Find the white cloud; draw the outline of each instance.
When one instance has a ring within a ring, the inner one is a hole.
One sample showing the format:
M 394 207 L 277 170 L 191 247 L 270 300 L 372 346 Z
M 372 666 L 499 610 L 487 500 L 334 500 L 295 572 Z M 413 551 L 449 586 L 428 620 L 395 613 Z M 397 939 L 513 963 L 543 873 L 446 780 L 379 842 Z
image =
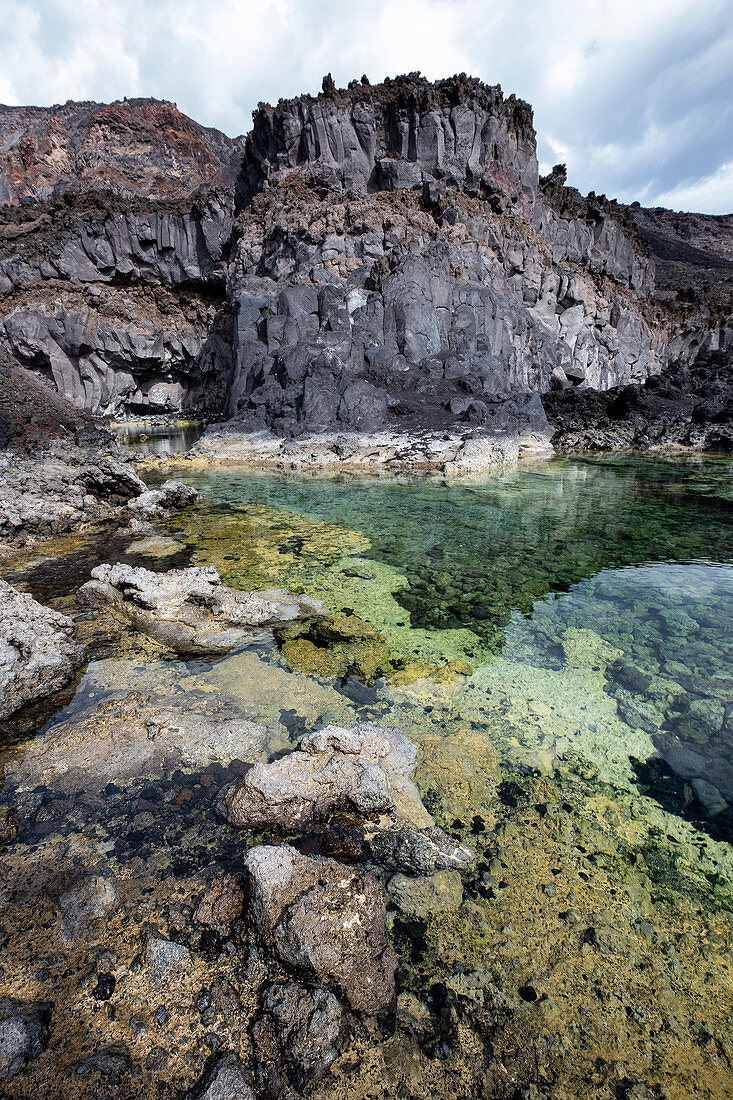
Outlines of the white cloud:
M 650 201 L 650 205 L 661 206 L 680 211 L 703 211 L 713 214 L 730 214 L 733 207 L 731 200 L 733 193 L 733 160 L 727 163 L 720 166 L 713 174 L 701 179 L 681 184 L 673 189 L 654 196 Z
M 466 70 L 533 103 L 542 163 L 566 160 L 571 184 L 642 202 L 682 192 L 732 209 L 733 196 L 723 167 L 733 156 L 733 34 L 729 0 L 567 0 L 561 7 L 544 0 L 343 0 L 92 0 L 0 0 L 0 98 L 6 102 L 48 104 L 72 98 L 105 100 L 147 94 L 170 99 L 199 121 L 233 134 L 247 132 L 255 103 L 319 90 L 323 74 L 330 70 L 340 86 L 365 72 L 374 80 L 419 68 L 430 79 Z

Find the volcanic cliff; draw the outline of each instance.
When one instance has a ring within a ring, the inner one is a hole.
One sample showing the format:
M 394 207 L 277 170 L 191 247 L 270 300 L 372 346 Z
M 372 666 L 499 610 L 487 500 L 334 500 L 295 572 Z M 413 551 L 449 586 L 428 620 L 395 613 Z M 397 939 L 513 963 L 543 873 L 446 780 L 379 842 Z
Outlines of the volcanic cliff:
M 200 127 L 168 104 L 147 100 L 42 108 L 0 108 L 0 293 L 2 300 L 0 347 L 82 410 L 118 416 L 182 413 L 233 419 L 244 429 L 265 428 L 287 437 L 325 431 L 465 429 L 549 438 L 551 433 L 539 395 L 556 394 L 545 402 L 557 430 L 570 402 L 582 420 L 583 392 L 641 385 L 652 376 L 728 354 L 733 338 L 730 316 L 731 221 L 623 206 L 567 188 L 562 166 L 540 179 L 530 106 L 464 75 L 432 83 L 412 73 L 375 86 L 356 82 L 340 91 L 326 78 L 323 93 L 258 107 L 246 143 Z

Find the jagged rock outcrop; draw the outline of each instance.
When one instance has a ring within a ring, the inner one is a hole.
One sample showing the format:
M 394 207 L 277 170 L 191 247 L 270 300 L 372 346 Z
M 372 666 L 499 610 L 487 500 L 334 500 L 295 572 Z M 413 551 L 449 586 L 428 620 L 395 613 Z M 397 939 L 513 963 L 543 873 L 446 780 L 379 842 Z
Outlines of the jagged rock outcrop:
M 30 452 L 22 453 L 15 449 L 23 438 L 11 440 L 12 448 L 0 453 L 0 543 L 23 543 L 30 538 L 58 534 L 98 520 L 110 518 L 125 508 L 130 500 L 145 492 L 147 487 L 113 446 L 106 445 L 106 434 L 90 431 L 90 441 L 83 446 L 73 438 L 41 440 L 45 445 L 31 448 Z M 40 406 L 47 424 L 55 407 L 52 403 L 50 409 Z
M 263 104 L 254 115 L 254 128 L 247 140 L 246 155 L 238 187 L 238 200 L 244 204 L 267 185 L 276 185 L 296 169 L 308 185 L 324 191 L 357 195 L 375 191 L 422 187 L 426 179 L 472 194 L 505 199 L 530 214 L 536 197 L 537 159 L 531 107 L 514 96 L 504 99 L 500 86 L 488 87 L 475 78 L 461 76 L 431 84 L 414 73 L 373 87 L 353 82 L 346 91 L 324 86 L 324 94 L 279 102 L 275 108 Z
M 265 426 L 290 436 L 335 427 L 369 432 L 390 425 L 409 429 L 467 423 L 491 432 L 507 395 L 584 383 L 599 388 L 644 377 L 661 369 L 661 344 L 644 317 L 642 304 L 653 288 L 650 266 L 611 215 L 588 220 L 554 210 L 540 191 L 530 107 L 474 80 L 454 78 L 432 85 L 416 76 L 285 103 L 257 112 L 244 163 L 239 200 L 249 200 L 238 219 L 228 285 L 234 308 L 234 372 L 226 411 L 247 425 Z
M 116 415 L 191 411 L 216 416 L 224 404 L 229 369 L 231 329 L 230 312 L 223 295 L 226 272 L 225 246 L 233 224 L 232 192 L 212 191 L 186 207 L 167 205 L 154 209 L 138 200 L 122 204 L 118 196 L 82 196 L 68 200 L 0 211 L 0 298 L 4 306 L 0 342 L 26 368 L 49 379 L 77 408 Z
M 4 719 L 24 705 L 61 689 L 72 679 L 83 658 L 83 649 L 75 639 L 73 623 L 68 617 L 40 604 L 29 595 L 15 589 L 5 581 L 0 580 L 0 720 Z
M 240 592 L 224 586 L 215 567 L 194 567 L 158 573 L 120 563 L 100 565 L 92 570 L 92 579 L 80 588 L 77 597 L 82 606 L 99 608 L 110 607 L 130 622 L 132 626 L 179 653 L 192 654 L 225 653 L 247 642 L 253 635 L 253 628 L 324 613 L 321 602 L 302 595 L 297 596 L 283 590 L 270 590 L 259 592 Z
M 180 112 L 174 103 L 149 99 L 127 99 L 108 104 L 69 101 L 49 108 L 0 106 L 0 204 L 42 201 L 70 191 L 111 190 L 124 195 L 148 195 L 152 200 L 188 197 L 201 187 L 233 184 L 237 174 L 243 139 L 230 139 L 216 129 L 204 127 Z
M 323 93 L 259 107 L 239 171 L 240 145 L 203 130 L 165 104 L 138 100 L 109 106 L 68 104 L 62 109 L 8 109 L 34 149 L 25 175 L 17 167 L 18 134 L 8 148 L 15 190 L 36 201 L 6 207 L 0 216 L 0 294 L 5 296 L 0 344 L 79 407 L 117 415 L 195 411 L 213 419 L 223 413 L 248 434 L 259 428 L 287 438 L 322 432 L 468 432 L 514 444 L 514 454 L 549 443 L 553 428 L 526 395 L 642 384 L 674 361 L 688 362 L 733 343 L 730 303 L 692 296 L 683 284 L 691 270 L 726 274 L 731 263 L 726 220 L 688 230 L 660 212 L 629 208 L 568 188 L 562 165 L 540 180 L 531 110 L 526 103 L 464 75 L 433 83 L 412 74 L 374 86 L 355 82 L 342 91 L 326 80 Z M 177 153 L 178 132 L 190 135 L 191 158 Z M 663 287 L 655 291 L 654 264 L 661 265 Z

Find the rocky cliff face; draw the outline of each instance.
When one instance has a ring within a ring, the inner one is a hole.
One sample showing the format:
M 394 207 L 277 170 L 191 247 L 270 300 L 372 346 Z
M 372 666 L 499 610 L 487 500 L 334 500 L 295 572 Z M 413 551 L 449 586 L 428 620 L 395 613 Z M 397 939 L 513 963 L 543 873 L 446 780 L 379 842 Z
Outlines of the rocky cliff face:
M 432 84 L 410 76 L 374 88 L 361 86 L 259 109 L 247 145 L 228 286 L 234 309 L 234 369 L 227 414 L 290 434 L 333 426 L 370 430 L 385 424 L 440 427 L 456 421 L 504 429 L 507 398 L 585 382 L 598 388 L 642 378 L 661 369 L 661 342 L 647 324 L 644 307 L 653 287 L 650 266 L 612 217 L 581 218 L 554 210 L 540 191 L 531 111 L 528 105 L 462 76 Z
M 258 108 L 233 189 L 210 185 L 233 182 L 232 161 L 239 148 L 185 120 L 184 130 L 202 141 L 165 183 L 172 107 L 141 100 L 112 106 L 66 105 L 66 147 L 76 149 L 74 166 L 38 139 L 37 108 L 24 123 L 37 151 L 24 176 L 16 167 L 8 198 L 35 196 L 43 200 L 6 206 L 0 217 L 0 344 L 79 407 L 117 415 L 188 411 L 232 417 L 245 428 L 264 427 L 289 436 L 328 429 L 464 428 L 517 433 L 550 433 L 537 393 L 632 385 L 660 372 L 671 357 L 687 359 L 728 340 L 730 309 L 680 299 L 675 289 L 654 289 L 660 218 L 567 189 L 561 169 L 539 180 L 530 107 L 466 76 L 430 84 L 415 74 L 373 86 L 355 83 L 341 92 L 325 80 L 323 93 Z M 103 179 L 113 194 L 57 194 L 67 188 L 92 189 Z M 684 246 L 700 253 L 700 239 Z
M 206 128 L 179 112 L 175 104 L 148 99 L 128 99 L 110 104 L 68 102 L 48 108 L 0 106 L 0 203 L 18 203 L 49 200 L 68 192 L 111 191 L 124 196 L 145 196 L 154 201 L 186 198 L 202 187 L 233 186 L 238 173 L 243 139 L 230 139 L 216 129 Z

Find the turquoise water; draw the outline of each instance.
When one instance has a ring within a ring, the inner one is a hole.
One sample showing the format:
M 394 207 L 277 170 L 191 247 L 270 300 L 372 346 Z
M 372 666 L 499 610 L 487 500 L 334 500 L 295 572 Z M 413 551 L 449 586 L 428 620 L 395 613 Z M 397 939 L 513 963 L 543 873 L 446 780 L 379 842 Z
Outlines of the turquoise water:
M 34 993 L 46 999 L 70 985 L 56 1024 L 72 1045 L 100 1026 L 82 955 L 70 961 L 53 939 L 60 871 L 109 876 L 124 901 L 103 966 L 119 976 L 114 1013 L 102 1023 L 104 1042 L 129 1042 L 126 1012 L 143 1013 L 149 991 L 138 985 L 141 928 L 153 927 L 190 947 L 198 969 L 175 1029 L 150 1030 L 170 1061 L 157 1070 L 142 1047 L 134 1057 L 144 1067 L 138 1096 L 170 1095 L 169 1067 L 183 1053 L 179 1095 L 189 1091 L 203 1070 L 190 1068 L 202 1046 L 199 1014 L 185 1008 L 219 975 L 233 986 L 246 981 L 237 933 L 230 958 L 215 937 L 200 935 L 190 917 L 207 874 L 240 872 L 247 839 L 216 810 L 219 793 L 252 761 L 287 753 L 305 730 L 366 720 L 399 727 L 418 747 L 416 783 L 435 822 L 477 853 L 474 867 L 461 877 L 455 909 L 434 905 L 432 893 L 405 909 L 386 874 L 389 934 L 399 958 L 397 1032 L 369 1032 L 343 1077 L 313 1094 L 320 1100 L 380 1094 L 451 1100 L 457 1095 L 494 1095 L 473 1078 L 497 1021 L 493 1008 L 479 1009 L 484 988 L 503 1000 L 514 1021 L 537 1037 L 538 1063 L 559 1100 L 603 1095 L 727 1100 L 733 1063 L 728 1053 L 733 966 L 728 949 L 733 923 L 733 462 L 618 459 L 554 460 L 461 486 L 432 479 L 321 478 L 225 469 L 168 471 L 198 485 L 203 502 L 152 532 L 98 532 L 72 538 L 19 565 L 7 578 L 75 615 L 91 657 L 75 688 L 43 705 L 1 749 L 0 827 L 12 807 L 19 837 L 4 854 L 14 917 L 4 942 L 4 976 L 13 995 L 21 996 L 39 957 L 53 959 Z M 320 597 L 332 612 L 330 640 L 277 636 L 215 660 L 184 661 L 106 616 L 79 612 L 72 596 L 95 563 L 124 560 L 158 570 L 211 562 L 229 585 L 242 588 L 288 587 Z M 176 739 L 176 713 L 194 710 L 221 724 L 197 753 Z M 261 747 L 230 743 L 227 722 L 246 718 L 264 729 Z M 239 1049 L 241 1009 L 216 1024 L 226 1049 Z M 123 728 L 116 716 L 149 708 L 155 722 Z M 422 1058 L 415 1044 L 415 1011 L 425 1017 Z M 441 1006 L 450 1004 L 463 1022 L 455 1035 Z M 716 1037 L 705 1046 L 706 1078 L 700 1087 L 701 1036 Z M 446 1064 L 433 1053 L 447 1038 L 454 1046 Z M 175 719 L 159 729 L 157 716 L 170 706 Z M 408 1089 L 399 1076 L 411 1064 L 415 1070 Z
M 353 611 L 410 655 L 467 659 L 476 673 L 500 657 L 508 680 L 516 666 L 531 667 L 540 681 L 545 672 L 571 671 L 578 661 L 576 632 L 587 651 L 602 644 L 604 661 L 588 666 L 602 673 L 601 691 L 615 702 L 620 728 L 632 731 L 627 756 L 633 757 L 639 736 L 653 749 L 653 765 L 636 764 L 640 776 L 670 809 L 714 824 L 721 835 L 730 836 L 730 804 L 733 796 L 733 467 L 729 461 L 670 461 L 618 458 L 556 461 L 501 474 L 479 484 L 459 485 L 433 480 L 300 478 L 219 470 L 193 476 L 207 502 L 201 513 L 172 525 L 199 561 L 213 560 L 229 583 L 242 588 L 282 583 L 322 597 L 333 610 Z
M 260 504 L 364 532 L 372 545 L 364 556 L 397 567 L 409 583 L 397 598 L 410 613 L 413 626 L 470 628 L 498 646 L 514 610 L 530 613 L 537 598 L 562 591 L 602 570 L 652 562 L 701 560 L 727 564 L 733 561 L 733 476 L 730 462 L 682 463 L 618 459 L 589 462 L 562 460 L 501 474 L 482 484 L 467 486 L 428 480 L 307 479 L 266 474 L 250 475 L 220 471 L 190 476 L 211 503 L 238 509 Z

